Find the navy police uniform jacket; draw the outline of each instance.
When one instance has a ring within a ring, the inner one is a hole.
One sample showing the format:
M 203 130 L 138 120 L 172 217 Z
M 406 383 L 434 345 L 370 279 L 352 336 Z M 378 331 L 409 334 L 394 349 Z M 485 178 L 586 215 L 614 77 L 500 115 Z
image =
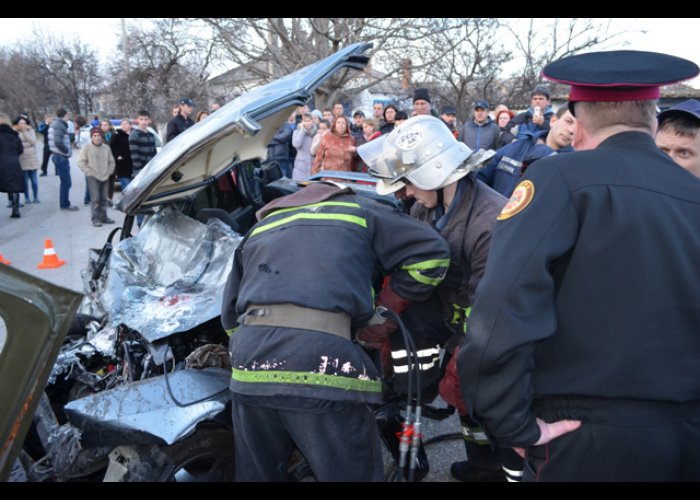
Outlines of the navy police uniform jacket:
M 250 231 L 235 253 L 234 263 L 224 294 L 221 322 L 227 330 L 233 329 L 249 305 L 291 303 L 302 307 L 345 313 L 351 317 L 353 329 L 365 325 L 374 313 L 373 280 L 376 266 L 392 275 L 391 284 L 392 290 L 405 299 L 417 301 L 425 300 L 442 280 L 449 264 L 449 250 L 446 242 L 431 227 L 393 208 L 357 195 L 349 189 L 318 182 L 286 197 L 274 201 L 261 209 L 262 218 Z M 231 387 L 234 394 L 248 396 L 294 396 L 334 401 L 381 402 L 381 386 L 378 372 L 364 350 L 354 342 L 336 335 L 311 330 L 243 324 L 232 333 L 230 344 L 233 368 Z
M 524 172 L 530 164 L 539 159 L 562 152 L 569 152 L 574 150 L 570 147 L 557 151 L 544 144 L 537 142 L 541 138 L 546 138 L 548 131 L 544 130 L 533 133 L 527 132 L 524 137 L 508 144 L 499 149 L 496 154 L 484 167 L 477 171 L 477 178 L 499 193 L 506 197 L 510 197 L 515 187 L 519 183 Z
M 470 322 L 470 334 L 457 360 L 463 394 L 469 407 L 501 446 L 530 446 L 540 437 L 534 407 L 539 400 L 576 397 L 680 403 L 700 401 L 700 227 L 700 181 L 657 149 L 651 136 L 640 132 L 622 132 L 606 139 L 596 149 L 544 158 L 531 166 L 500 216 L 492 237 L 487 269 L 479 287 Z

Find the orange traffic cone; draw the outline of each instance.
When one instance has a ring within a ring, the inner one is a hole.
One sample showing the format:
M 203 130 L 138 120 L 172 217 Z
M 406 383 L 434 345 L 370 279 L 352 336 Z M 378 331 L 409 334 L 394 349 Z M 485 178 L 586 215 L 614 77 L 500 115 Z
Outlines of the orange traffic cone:
M 65 264 L 65 261 L 59 260 L 56 253 L 51 239 L 45 239 L 45 247 L 44 251 L 43 262 L 36 266 L 40 269 L 44 269 L 57 268 Z
M 11 262 L 10 261 L 3 258 L 2 254 L 0 254 L 0 263 L 8 265 L 10 265 Z

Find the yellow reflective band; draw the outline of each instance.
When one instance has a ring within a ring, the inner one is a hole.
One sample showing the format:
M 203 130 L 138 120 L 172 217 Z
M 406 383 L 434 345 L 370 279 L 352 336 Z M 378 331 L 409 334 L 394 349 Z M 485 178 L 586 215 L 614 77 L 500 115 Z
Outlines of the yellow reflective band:
M 467 333 L 468 327 L 468 319 L 471 313 L 471 306 L 464 309 L 465 318 L 463 324 L 463 332 L 466 336 Z
M 488 438 L 481 428 L 478 427 L 474 428 L 464 427 L 463 425 L 462 430 L 463 440 L 471 442 L 481 445 L 489 444 Z
M 224 330 L 226 331 L 225 332 L 230 338 L 234 332 L 239 328 L 237 327 L 233 327 L 229 329 Z
M 300 372 L 269 370 L 265 371 L 254 371 L 232 368 L 232 379 L 240 382 L 257 383 L 273 383 L 313 385 L 337 388 L 347 390 L 381 393 L 381 381 L 367 380 L 340 376 L 320 374 L 311 372 Z
M 461 310 L 458 304 L 453 304 L 453 309 L 454 309 L 452 318 L 450 324 L 454 325 L 458 323 L 460 321 L 461 317 Z
M 431 260 L 420 262 L 401 267 L 402 270 L 406 270 L 411 277 L 420 283 L 428 285 L 436 286 L 440 284 L 444 278 L 444 274 L 435 278 L 431 278 L 423 275 L 420 271 L 432 270 L 440 267 L 445 268 L 449 267 L 450 259 L 434 259 Z
M 367 227 L 366 219 L 358 216 L 344 214 L 324 213 L 300 213 L 278 220 L 257 228 L 251 233 L 250 238 L 265 231 L 286 224 L 295 220 L 305 219 L 312 220 L 333 220 L 352 223 L 363 227 Z
M 359 204 L 348 202 L 321 202 L 282 209 L 272 212 L 263 218 L 263 220 L 269 217 L 279 214 L 285 213 L 312 208 L 323 206 L 335 206 L 355 208 L 362 208 Z

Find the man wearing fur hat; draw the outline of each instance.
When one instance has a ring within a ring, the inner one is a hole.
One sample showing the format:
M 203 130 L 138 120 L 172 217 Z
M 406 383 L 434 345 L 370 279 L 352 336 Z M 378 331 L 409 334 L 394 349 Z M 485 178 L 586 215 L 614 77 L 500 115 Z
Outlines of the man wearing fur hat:
M 107 217 L 108 192 L 109 180 L 115 169 L 115 160 L 109 147 L 104 145 L 104 137 L 101 129 L 95 127 L 90 130 L 91 142 L 81 148 L 78 163 L 79 168 L 85 173 L 91 201 L 91 213 L 93 226 L 100 227 L 104 224 L 111 224 L 115 221 Z
M 424 88 L 419 88 L 415 90 L 413 98 L 413 112 L 414 116 L 425 115 L 431 115 L 432 111 L 431 98 L 428 89 Z

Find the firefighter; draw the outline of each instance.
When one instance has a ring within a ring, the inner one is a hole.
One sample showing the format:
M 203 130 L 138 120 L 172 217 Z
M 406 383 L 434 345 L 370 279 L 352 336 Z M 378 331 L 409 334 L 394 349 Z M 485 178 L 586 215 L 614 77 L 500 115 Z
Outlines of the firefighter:
M 378 371 L 363 348 L 353 341 L 351 331 L 360 328 L 358 335 L 387 335 L 397 324 L 375 317 L 374 305 L 372 286 L 376 267 L 391 275 L 391 286 L 380 291 L 378 303 L 399 314 L 411 301 L 425 300 L 442 280 L 449 264 L 449 247 L 431 228 L 391 207 L 358 195 L 342 184 L 319 182 L 268 204 L 258 212 L 258 222 L 235 251 L 234 264 L 223 296 L 222 325 L 232 333 L 229 345 L 232 359 L 233 425 L 235 441 L 235 474 L 238 481 L 286 481 L 288 460 L 295 445 L 301 451 L 318 481 L 383 481 L 383 464 L 377 425 L 368 405 L 381 402 L 381 383 Z
M 442 346 L 451 354 L 468 334 L 468 320 L 476 289 L 485 269 L 492 228 L 507 199 L 476 179 L 474 171 L 478 165 L 489 159 L 494 153 L 475 153 L 463 143 L 457 141 L 440 120 L 430 116 L 419 116 L 407 120 L 390 134 L 358 148 L 358 153 L 368 164 L 370 173 L 378 178 L 377 189 L 381 194 L 402 191 L 402 195 L 416 200 L 410 210 L 411 215 L 431 225 L 443 236 L 450 246 L 451 262 L 448 274 L 429 301 L 413 304 L 402 316 L 417 345 L 422 386 L 426 387 L 424 397 L 431 398 L 431 386 L 436 388 L 440 372 L 438 357 Z M 460 481 L 505 480 L 506 476 L 501 467 L 501 461 L 513 479 L 518 480 L 521 459 L 508 449 L 501 458 L 476 422 L 469 418 L 458 389 L 451 381 L 456 381 L 455 362 L 448 364 L 448 373 L 440 387 L 442 398 L 459 408 L 468 460 L 452 463 L 451 474 Z M 401 375 L 409 370 L 406 352 L 399 338 L 391 336 L 392 359 L 396 378 L 395 389 L 402 391 Z M 380 347 L 381 337 L 371 347 Z
M 524 481 L 691 481 L 700 478 L 700 335 L 700 258 L 700 181 L 655 147 L 656 107 L 660 86 L 697 76 L 698 66 L 686 60 L 658 53 L 628 51 L 584 53 L 556 61 L 543 68 L 544 77 L 571 85 L 569 108 L 577 119 L 573 153 L 545 158 L 531 165 L 501 214 L 494 230 L 487 267 L 475 301 L 468 338 L 457 359 L 465 401 L 500 446 L 518 447 L 525 456 Z

